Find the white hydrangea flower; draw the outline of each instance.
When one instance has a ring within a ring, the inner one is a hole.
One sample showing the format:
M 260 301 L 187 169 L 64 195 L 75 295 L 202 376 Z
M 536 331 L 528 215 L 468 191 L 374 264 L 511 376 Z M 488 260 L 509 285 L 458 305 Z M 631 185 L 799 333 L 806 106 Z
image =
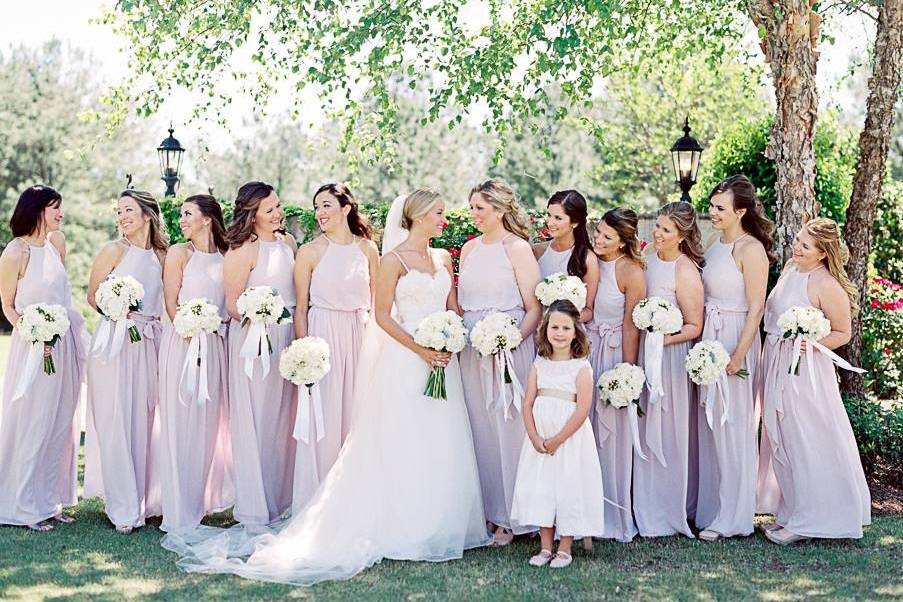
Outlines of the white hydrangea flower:
M 705 340 L 694 345 L 685 358 L 685 366 L 691 380 L 698 385 L 713 385 L 725 372 L 727 366 L 730 361 L 730 357 L 721 343 L 714 340 Z
M 536 286 L 535 295 L 543 306 L 547 307 L 558 300 L 567 300 L 572 302 L 579 311 L 586 305 L 586 297 L 587 293 L 586 286 L 580 278 L 560 273 L 555 273 L 546 277 Z
M 831 323 L 818 308 L 795 306 L 785 311 L 778 319 L 777 324 L 782 331 L 784 339 L 800 336 L 806 339 L 818 341 L 831 333 Z
M 642 300 L 633 308 L 632 319 L 637 327 L 644 330 L 665 334 L 672 334 L 680 331 L 683 325 L 683 317 L 681 311 L 673 304 L 664 298 L 653 296 Z
M 242 325 L 249 323 L 255 324 L 260 323 L 267 326 L 283 323 L 292 317 L 282 298 L 275 288 L 266 286 L 253 286 L 247 288 L 239 297 L 236 302 L 237 309 L 242 318 Z
M 294 341 L 281 352 L 279 363 L 279 369 L 282 377 L 296 385 L 312 385 L 320 381 L 330 371 L 330 351 L 328 343 L 319 337 L 308 336 Z
M 522 336 L 517 323 L 513 318 L 503 312 L 495 312 L 483 318 L 475 324 L 470 334 L 471 344 L 482 356 L 487 357 L 506 350 L 511 350 L 517 347 L 522 341 Z
M 602 402 L 617 408 L 624 408 L 638 401 L 645 383 L 645 374 L 643 369 L 632 364 L 622 362 L 600 375 L 597 384 Z
M 467 331 L 462 318 L 452 311 L 445 311 L 431 314 L 422 320 L 418 325 L 414 333 L 414 339 L 417 344 L 434 350 L 456 353 L 464 349 L 467 341 Z
M 176 332 L 183 338 L 188 339 L 203 333 L 216 333 L 221 325 L 221 317 L 219 313 L 219 308 L 203 298 L 194 298 L 180 305 L 177 310 L 173 322 L 173 326 Z
M 95 295 L 95 302 L 98 309 L 105 317 L 114 322 L 124 319 L 130 311 L 137 311 L 141 309 L 145 291 L 143 286 L 138 280 L 131 276 L 110 276 L 100 284 Z

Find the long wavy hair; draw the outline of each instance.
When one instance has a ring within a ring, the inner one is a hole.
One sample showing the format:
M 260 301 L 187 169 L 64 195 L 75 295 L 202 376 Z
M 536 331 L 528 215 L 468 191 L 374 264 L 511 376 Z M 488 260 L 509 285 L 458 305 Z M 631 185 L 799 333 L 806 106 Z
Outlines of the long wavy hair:
M 548 201 L 547 207 L 556 204 L 560 205 L 572 223 L 577 224 L 573 231 L 575 241 L 573 249 L 568 262 L 567 269 L 569 275 L 577 276 L 582 279 L 586 273 L 586 258 L 591 249 L 587 224 L 588 211 L 585 197 L 576 190 L 565 190 L 554 193 Z
M 259 181 L 252 181 L 246 183 L 239 188 L 234 204 L 232 221 L 226 233 L 226 238 L 230 248 L 237 249 L 249 240 L 254 241 L 257 237 L 253 230 L 254 218 L 262 200 L 268 197 L 274 190 L 272 185 Z
M 813 237 L 818 248 L 826 255 L 822 262 L 831 274 L 840 284 L 850 300 L 851 311 L 854 315 L 859 312 L 858 297 L 858 291 L 849 279 L 844 266 L 849 256 L 848 250 L 842 239 L 839 226 L 833 219 L 821 217 L 809 220 L 803 227 L 808 234 Z
M 740 221 L 744 231 L 754 237 L 763 245 L 770 263 L 774 263 L 776 259 L 774 252 L 774 223 L 764 214 L 764 208 L 755 191 L 755 187 L 747 177 L 741 174 L 737 174 L 729 177 L 717 184 L 710 192 L 708 197 L 709 201 L 717 194 L 731 192 L 734 211 L 742 209 L 746 210 Z
M 624 253 L 628 258 L 645 269 L 645 260 L 640 247 L 640 241 L 638 237 L 638 231 L 639 217 L 637 213 L 631 209 L 624 207 L 619 207 L 608 210 L 603 216 L 602 221 L 616 231 L 621 241 L 624 245 Z
M 320 186 L 314 194 L 313 199 L 323 192 L 327 192 L 336 199 L 337 199 L 341 207 L 350 206 L 350 210 L 347 216 L 347 220 L 349 228 L 352 234 L 369 240 L 373 238 L 373 228 L 366 216 L 360 213 L 358 203 L 348 186 L 342 183 L 330 183 Z
M 504 229 L 529 242 L 530 238 L 530 231 L 526 214 L 518 202 L 514 191 L 507 183 L 500 179 L 491 179 L 474 186 L 471 190 L 468 198 L 478 193 L 492 206 L 497 210 L 503 213 L 502 221 Z
M 126 189 L 120 193 L 119 198 L 129 198 L 134 200 L 138 205 L 143 215 L 149 217 L 149 236 L 151 248 L 161 251 L 166 251 L 169 245 L 168 236 L 162 220 L 159 204 L 151 194 L 147 192 L 130 189 Z
M 213 195 L 203 194 L 188 196 L 182 203 L 192 203 L 198 207 L 202 215 L 211 219 L 211 234 L 213 239 L 214 245 L 221 253 L 225 253 L 228 248 L 228 243 L 226 236 L 223 213 L 220 205 Z
M 679 201 L 666 204 L 658 210 L 657 216 L 665 216 L 671 219 L 677 228 L 682 239 L 679 245 L 680 251 L 685 255 L 700 269 L 705 265 L 704 253 L 701 244 L 701 236 L 698 225 L 696 211 L 690 203 Z
M 39 230 L 42 226 L 43 212 L 48 206 L 59 207 L 62 202 L 61 194 L 51 187 L 38 184 L 26 188 L 21 194 L 11 216 L 9 223 L 11 232 L 14 237 L 27 236 Z
M 547 358 L 552 356 L 553 348 L 547 333 L 550 316 L 553 312 L 563 313 L 573 320 L 575 331 L 575 336 L 571 343 L 570 351 L 573 359 L 587 357 L 590 351 L 590 344 L 585 330 L 580 319 L 580 311 L 570 300 L 556 300 L 545 311 L 540 325 L 536 335 L 537 352 L 539 356 Z

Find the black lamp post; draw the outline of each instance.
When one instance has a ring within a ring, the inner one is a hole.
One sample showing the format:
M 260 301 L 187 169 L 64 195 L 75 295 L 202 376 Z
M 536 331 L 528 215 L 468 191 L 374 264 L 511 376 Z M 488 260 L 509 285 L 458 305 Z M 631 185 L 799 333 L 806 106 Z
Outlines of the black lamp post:
M 157 149 L 160 162 L 162 180 L 166 183 L 166 187 L 165 196 L 175 196 L 179 180 L 179 174 L 182 156 L 185 150 L 181 145 L 178 140 L 173 137 L 174 130 L 170 124 L 169 132 L 169 136 L 163 140 Z
M 682 190 L 681 201 L 691 202 L 689 191 L 696 181 L 702 149 L 697 140 L 690 136 L 690 128 L 687 116 L 683 130 L 685 134 L 676 141 L 670 150 L 672 158 L 672 162 L 676 180 Z

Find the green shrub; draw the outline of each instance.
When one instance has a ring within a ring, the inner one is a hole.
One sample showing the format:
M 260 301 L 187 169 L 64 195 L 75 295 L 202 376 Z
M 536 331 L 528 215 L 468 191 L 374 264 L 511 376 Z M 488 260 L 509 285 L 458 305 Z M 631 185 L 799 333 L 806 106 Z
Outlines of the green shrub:
M 862 309 L 863 335 L 863 347 L 862 358 L 863 366 L 866 370 L 866 385 L 878 398 L 903 398 L 903 286 L 884 278 L 874 277 L 870 281 L 868 305 Z
M 900 482 L 903 477 L 903 405 L 898 404 L 889 408 L 884 407 L 880 402 L 849 397 L 845 397 L 844 402 L 858 446 L 861 459 L 866 473 L 871 476 L 885 477 L 892 481 Z
M 903 183 L 889 180 L 884 183 L 882 190 L 882 195 L 877 210 L 876 218 L 873 224 L 873 237 L 870 258 L 876 272 L 895 282 L 903 282 Z

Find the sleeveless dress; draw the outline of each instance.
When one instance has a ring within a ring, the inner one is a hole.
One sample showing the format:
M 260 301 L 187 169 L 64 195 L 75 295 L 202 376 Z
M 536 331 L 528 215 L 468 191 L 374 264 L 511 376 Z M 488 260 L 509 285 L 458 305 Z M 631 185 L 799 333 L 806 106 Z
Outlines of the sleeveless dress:
M 312 273 L 309 292 L 308 335 L 323 338 L 330 347 L 330 370 L 319 383 L 323 405 L 325 433 L 319 442 L 315 432 L 310 433 L 308 443 L 298 439 L 294 478 L 293 512 L 297 512 L 306 504 L 334 463 L 351 426 L 354 377 L 371 304 L 369 262 L 360 247 L 360 240 L 356 236 L 351 244 L 339 245 L 326 238 L 328 246 Z M 315 426 L 314 409 L 310 407 L 310 424 Z
M 780 491 L 775 523 L 798 535 L 815 538 L 862 538 L 862 527 L 871 523 L 870 496 L 852 429 L 840 395 L 835 368 L 828 356 L 815 349 L 812 356 L 816 388 L 811 387 L 806 353 L 802 356 L 799 375 L 789 373 L 794 343 L 793 339 L 785 339 L 777 323 L 780 316 L 792 306 L 812 307 L 807 290 L 810 272 L 800 273 L 792 263 L 781 277 L 766 301 L 765 318 L 766 341 L 761 368 L 764 374 L 763 405 L 763 422 L 770 448 L 767 456 L 763 451 L 763 461 L 771 460 Z
M 502 375 L 496 373 L 492 357 L 484 358 L 470 345 L 460 353 L 461 369 L 467 406 L 474 438 L 486 519 L 498 526 L 511 529 L 517 534 L 534 530 L 511 521 L 510 511 L 521 448 L 525 434 L 522 418 L 514 408 L 509 408 L 509 419 L 505 419 L 505 409 L 498 403 L 500 383 L 504 383 Z M 526 313 L 512 266 L 502 241 L 486 245 L 482 236 L 477 238 L 473 248 L 461 264 L 457 296 L 464 313 L 464 321 L 469 331 L 481 318 L 498 311 L 506 313 L 520 323 Z M 512 352 L 514 373 L 519 381 L 524 386 L 535 355 L 535 345 L 532 337 L 528 337 Z M 512 404 L 512 390 L 508 384 L 507 400 Z
M 332 470 L 327 474 L 308 505 L 275 534 L 251 537 L 239 528 L 226 531 L 207 527 L 208 534 L 198 542 L 167 536 L 164 546 L 183 555 L 178 564 L 187 571 L 234 573 L 247 578 L 304 585 L 330 580 L 348 579 L 383 559 L 443 561 L 462 557 L 463 551 L 490 542 L 485 526 L 477 470 L 458 364 L 454 356 L 446 368 L 447 400 L 435 400 L 422 394 L 431 369 L 420 357 L 385 334 L 373 320 L 365 337 L 355 387 L 356 417 Z M 451 284 L 450 274 L 442 267 L 433 274 L 411 269 L 397 281 L 395 301 L 399 324 L 412 334 L 421 319 L 445 308 Z
M 538 453 L 528 438 L 524 438 L 519 462 L 511 515 L 518 524 L 540 527 L 555 527 L 558 536 L 601 536 L 604 520 L 603 481 L 591 425 L 588 417 L 575 433 L 562 444 L 553 455 Z M 537 373 L 538 394 L 533 406 L 533 416 L 538 434 L 547 439 L 559 433 L 576 410 L 576 399 L 571 401 L 552 395 L 543 395 L 544 390 L 555 393 L 576 395 L 576 377 L 581 370 L 593 371 L 585 357 L 557 362 L 538 356 L 534 363 Z
M 224 323 L 217 333 L 203 335 L 207 341 L 206 367 L 209 398 L 198 403 L 197 394 L 198 383 L 190 383 L 183 372 L 189 341 L 181 337 L 169 322 L 164 326 L 160 354 L 160 470 L 163 520 L 161 526 L 162 531 L 180 531 L 196 527 L 208 512 L 224 509 L 232 505 L 234 496 L 228 423 L 227 367 Z M 184 268 L 178 299 L 180 305 L 193 299 L 204 298 L 220 308 L 221 319 L 226 318 L 223 282 L 223 256 L 220 252 L 203 253 L 190 245 L 191 254 Z
M 234 512 L 235 520 L 248 525 L 267 525 L 291 508 L 296 447 L 292 434 L 297 404 L 297 390 L 292 383 L 283 379 L 278 370 L 279 354 L 295 338 L 291 321 L 269 327 L 269 337 L 272 348 L 269 373 L 264 377 L 259 360 L 254 362 L 253 379 L 248 378 L 243 368 L 244 360 L 239 353 L 248 333 L 248 327 L 233 319 L 229 326 L 228 345 L 230 426 L 236 487 Z M 293 279 L 294 253 L 283 240 L 268 241 L 258 240 L 258 254 L 255 266 L 249 275 L 247 286 L 269 286 L 275 288 L 293 315 L 296 300 Z
M 155 424 L 158 407 L 158 356 L 161 332 L 160 317 L 162 310 L 162 267 L 155 251 L 129 245 L 111 276 L 132 276 L 143 285 L 145 293 L 140 310 L 131 316 L 142 339 L 134 343 L 126 341 L 117 355 L 109 359 L 104 353 L 89 355 L 87 378 L 88 412 L 88 431 L 86 435 L 86 474 L 85 496 L 100 495 L 104 497 L 106 514 L 116 527 L 139 527 L 144 525 L 146 517 L 160 515 L 159 475 L 153 461 L 157 453 L 159 425 Z M 89 485 L 98 481 L 90 473 L 100 476 L 100 490 Z M 92 349 L 100 331 L 99 327 L 93 336 Z
M 554 273 L 559 273 L 568 274 L 568 265 L 573 249 L 573 247 L 564 251 L 557 251 L 553 249 L 550 242 L 545 249 L 543 253 L 538 260 L 540 268 L 541 277 L 544 278 Z
M 603 531 L 601 537 L 614 539 L 625 543 L 631 541 L 637 532 L 632 513 L 631 484 L 632 480 L 633 446 L 627 410 L 601 404 L 598 398 L 598 388 L 594 387 L 595 411 L 594 430 L 596 437 L 605 495 L 610 502 L 605 509 Z M 593 320 L 587 327 L 591 348 L 590 361 L 594 369 L 594 384 L 601 374 L 623 361 L 622 336 L 626 298 L 619 288 L 616 277 L 617 258 L 611 261 L 599 261 L 600 279 L 595 299 Z
M 56 374 L 48 375 L 40 368 L 31 385 L 20 398 L 13 399 L 32 344 L 23 340 L 14 326 L 12 334 L 3 387 L 2 405 L 0 409 L 0 524 L 25 526 L 38 523 L 59 514 L 65 506 L 77 504 L 77 455 L 80 431 L 77 412 L 85 366 L 86 336 L 83 319 L 72 304 L 70 286 L 59 252 L 48 239 L 43 246 L 31 246 L 25 274 L 17 283 L 15 295 L 15 310 L 20 314 L 30 305 L 37 303 L 57 304 L 67 308 L 70 321 L 69 331 L 54 347 L 52 353 Z
M 752 534 L 754 526 L 757 460 L 757 422 L 755 414 L 755 384 L 758 371 L 758 361 L 761 354 L 761 341 L 757 334 L 745 357 L 743 366 L 750 374 L 744 379 L 734 376 L 727 376 L 728 399 L 723 399 L 720 393 L 715 393 L 712 427 L 708 425 L 705 406 L 698 408 L 699 478 L 696 523 L 699 528 L 714 531 L 726 537 Z M 705 253 L 706 264 L 702 273 L 705 292 L 705 321 L 702 339 L 719 341 L 728 353 L 732 353 L 739 343 L 748 312 L 744 279 L 733 256 L 734 243 L 725 244 L 718 240 Z M 703 385 L 699 390 L 700 403 L 705 404 L 708 387 Z M 727 422 L 721 424 L 725 406 L 727 410 Z
M 691 346 L 691 341 L 664 346 L 663 354 L 662 381 L 665 396 L 656 404 L 648 404 L 648 394 L 644 393 L 640 403 L 645 416 L 639 420 L 640 439 L 644 443 L 645 461 L 634 453 L 633 508 L 639 534 L 645 537 L 667 536 L 680 533 L 692 538 L 693 534 L 687 523 L 690 406 L 696 403 L 696 394 L 685 368 L 685 358 Z M 647 256 L 646 280 L 648 297 L 657 296 L 664 298 L 677 306 L 675 273 L 676 261 L 667 262 L 659 259 L 656 253 Z M 662 453 L 660 458 L 655 451 L 660 444 Z

